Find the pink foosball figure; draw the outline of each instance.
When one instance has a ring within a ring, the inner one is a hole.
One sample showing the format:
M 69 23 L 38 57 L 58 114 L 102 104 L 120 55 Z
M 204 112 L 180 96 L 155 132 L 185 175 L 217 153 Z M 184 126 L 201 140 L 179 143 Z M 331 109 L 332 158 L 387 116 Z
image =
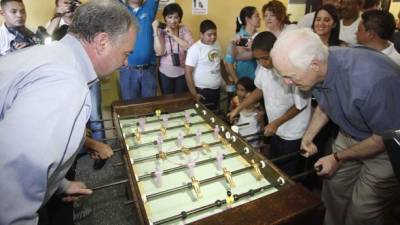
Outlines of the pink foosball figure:
M 159 134 L 157 138 L 157 147 L 160 152 L 162 149 L 163 139 L 162 134 Z
M 218 150 L 216 158 L 217 162 L 216 160 L 217 166 L 217 170 L 220 171 L 222 170 L 222 166 L 223 160 L 224 157 L 222 152 Z
M 190 112 L 186 110 L 184 113 L 185 121 L 185 123 L 190 123 Z
M 188 161 L 187 166 L 189 170 L 189 175 L 190 177 L 194 177 L 194 170 L 196 163 L 197 162 L 193 159 L 191 158 L 193 157 L 188 157 Z
M 183 141 L 184 140 L 184 136 L 182 132 L 179 132 L 179 133 L 177 137 L 177 145 L 178 147 L 182 147 Z
M 156 164 L 156 168 L 154 173 L 155 175 L 155 182 L 157 187 L 161 187 L 162 185 L 162 178 L 163 170 L 161 168 L 160 163 L 157 162 Z
M 214 139 L 218 140 L 219 139 L 219 135 L 220 129 L 218 125 L 216 125 L 214 129 Z
M 166 128 L 168 127 L 168 123 L 169 115 L 168 114 L 164 114 L 163 116 L 162 114 L 162 119 L 163 127 Z
M 144 132 L 145 130 L 145 125 L 146 121 L 145 118 L 141 117 L 143 118 L 139 118 L 139 125 L 141 132 Z
M 196 135 L 195 140 L 197 145 L 199 145 L 201 140 L 202 133 L 200 129 L 197 129 L 196 131 Z

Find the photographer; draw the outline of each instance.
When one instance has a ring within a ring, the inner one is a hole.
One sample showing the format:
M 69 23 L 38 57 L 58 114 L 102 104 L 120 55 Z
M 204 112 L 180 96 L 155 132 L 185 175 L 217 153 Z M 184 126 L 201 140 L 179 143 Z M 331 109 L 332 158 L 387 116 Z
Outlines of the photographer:
M 247 6 L 242 8 L 239 16 L 236 20 L 236 33 L 235 37 L 233 41 L 229 43 L 226 54 L 224 59 L 227 70 L 230 75 L 231 79 L 235 82 L 239 79 L 243 77 L 250 77 L 253 81 L 255 77 L 255 72 L 257 65 L 256 61 L 252 58 L 251 49 L 251 39 L 257 34 L 257 30 L 260 26 L 260 19 L 259 14 L 256 8 L 252 6 Z M 241 59 L 237 58 L 238 54 L 248 53 L 246 54 L 250 56 L 246 59 Z
M 184 65 L 187 49 L 194 43 L 190 30 L 185 26 L 181 24 L 183 12 L 180 6 L 175 3 L 173 3 L 166 6 L 163 11 L 164 20 L 166 24 L 159 23 L 156 19 L 153 23 L 154 39 L 154 48 L 157 56 L 161 56 L 159 70 L 159 76 L 161 88 L 163 94 L 169 94 L 182 93 L 188 90 L 185 78 Z
M 25 7 L 22 0 L 1 0 L 1 8 L 0 13 L 4 18 L 5 22 L 0 28 L 0 56 L 6 55 L 11 52 L 34 44 L 32 38 L 34 34 L 25 27 L 26 18 L 26 14 Z
M 58 40 L 62 38 L 67 32 L 68 27 L 71 22 L 73 13 L 76 8 L 81 4 L 80 1 L 74 0 L 55 0 L 56 7 L 55 9 L 55 13 L 53 17 L 48 23 L 46 26 L 47 32 L 51 35 L 52 35 L 54 40 Z

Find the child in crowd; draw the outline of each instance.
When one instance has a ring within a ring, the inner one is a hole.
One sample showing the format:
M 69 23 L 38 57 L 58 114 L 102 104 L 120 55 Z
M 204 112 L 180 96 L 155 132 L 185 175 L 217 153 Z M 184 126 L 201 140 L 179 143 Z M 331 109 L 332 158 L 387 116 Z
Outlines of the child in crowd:
M 265 108 L 269 122 L 264 129 L 264 134 L 271 137 L 269 158 L 274 158 L 298 151 L 300 150 L 301 139 L 309 122 L 311 112 L 310 99 L 307 93 L 301 93 L 298 89 L 293 86 L 285 85 L 281 77 L 272 66 L 272 62 L 270 58 L 269 53 L 272 48 L 276 38 L 271 32 L 262 32 L 256 36 L 252 44 L 253 55 L 259 65 L 256 71 L 256 77 L 254 82 L 256 89 L 247 97 L 232 111 L 228 115 L 231 121 L 241 110 L 258 101 L 264 96 Z M 296 174 L 300 166 L 298 157 L 293 157 L 281 162 L 277 164 L 290 176 Z
M 245 124 L 248 123 L 248 125 L 242 126 L 239 127 L 239 134 L 243 136 L 260 133 L 260 127 L 263 127 L 264 121 L 264 113 L 260 106 L 259 102 L 254 103 L 256 104 L 252 104 L 245 108 L 240 111 L 240 115 L 238 119 L 235 123 L 237 125 Z M 232 98 L 231 105 L 231 110 L 235 109 L 247 97 L 256 89 L 254 82 L 251 78 L 247 77 L 241 77 L 236 84 L 236 91 L 237 95 Z M 258 146 L 260 141 L 256 140 L 250 142 L 254 146 Z M 254 140 L 256 136 L 252 136 L 245 138 L 248 140 Z
M 227 78 L 224 66 L 222 60 L 222 52 L 218 43 L 216 42 L 217 38 L 217 29 L 215 23 L 210 20 L 203 20 L 200 25 L 201 39 L 192 45 L 187 52 L 185 72 L 186 81 L 190 92 L 197 100 L 205 104 L 210 110 L 217 110 L 219 101 L 220 88 L 223 78 L 227 84 L 229 82 Z

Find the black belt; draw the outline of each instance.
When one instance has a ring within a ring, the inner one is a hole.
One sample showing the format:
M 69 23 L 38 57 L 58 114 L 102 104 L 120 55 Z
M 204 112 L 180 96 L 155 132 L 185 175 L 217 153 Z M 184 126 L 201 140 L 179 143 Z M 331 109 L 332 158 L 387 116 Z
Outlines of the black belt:
M 151 66 L 155 66 L 152 64 L 144 64 L 142 65 L 133 65 L 132 67 L 135 69 L 147 69 L 151 67 Z

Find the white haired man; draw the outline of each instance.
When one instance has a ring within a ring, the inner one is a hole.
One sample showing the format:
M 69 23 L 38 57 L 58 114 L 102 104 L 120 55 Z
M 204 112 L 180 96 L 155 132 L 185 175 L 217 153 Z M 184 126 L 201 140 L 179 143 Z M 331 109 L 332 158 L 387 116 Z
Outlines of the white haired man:
M 316 162 L 314 166 L 322 166 L 322 170 L 317 174 L 331 178 L 323 181 L 322 197 L 326 207 L 325 224 L 330 225 L 382 224 L 382 216 L 384 208 L 400 188 L 386 153 L 381 135 L 387 130 L 400 127 L 398 116 L 400 112 L 400 106 L 397 102 L 400 95 L 400 68 L 391 60 L 379 52 L 361 47 L 347 48 L 334 47 L 329 49 L 323 44 L 318 36 L 309 29 L 303 29 L 289 31 L 279 37 L 272 50 L 271 54 L 274 66 L 288 83 L 298 86 L 302 90 L 312 90 L 318 104 L 309 126 L 302 139 L 301 148 L 306 151 L 306 155 L 311 155 L 318 151 L 312 140 L 319 131 L 330 119 L 340 127 L 340 132 L 332 147 L 333 154 L 322 157 Z

